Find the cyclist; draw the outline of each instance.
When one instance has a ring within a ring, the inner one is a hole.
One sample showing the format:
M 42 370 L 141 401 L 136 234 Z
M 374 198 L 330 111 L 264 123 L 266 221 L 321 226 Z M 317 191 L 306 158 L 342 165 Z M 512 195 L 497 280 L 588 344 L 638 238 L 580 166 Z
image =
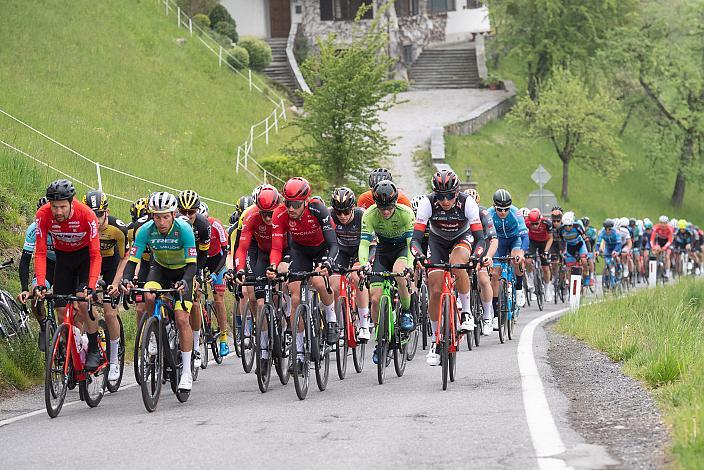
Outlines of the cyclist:
M 286 235 L 290 235 L 290 248 L 291 262 L 288 268 L 291 272 L 310 271 L 319 267 L 329 275 L 336 260 L 338 251 L 337 239 L 328 209 L 320 198 L 311 196 L 311 187 L 307 180 L 301 177 L 293 177 L 286 182 L 283 188 L 284 204 L 273 209 L 272 246 L 270 254 L 270 264 L 266 275 L 273 278 L 283 259 Z M 334 295 L 327 293 L 322 277 L 312 277 L 309 283 L 316 290 L 324 308 L 327 325 L 327 343 L 332 345 L 338 341 L 337 321 L 334 306 Z M 295 311 L 301 301 L 300 296 L 301 280 L 288 283 L 291 300 L 291 312 Z M 302 325 L 296 325 L 299 329 L 296 334 L 297 358 L 302 367 L 303 336 Z
M 621 259 L 624 271 L 623 272 L 623 277 L 628 278 L 633 271 L 633 261 L 632 256 L 633 241 L 628 227 L 629 219 L 624 217 L 614 219 L 614 228 L 618 230 L 621 236 L 622 242 Z
M 681 273 L 681 267 L 680 262 L 682 254 L 690 252 L 692 245 L 692 234 L 687 227 L 688 225 L 686 219 L 680 219 L 678 222 L 678 226 L 673 238 L 674 258 L 674 265 L 675 265 L 679 275 L 686 274 L 686 265 Z
M 356 206 L 356 197 L 353 191 L 346 187 L 340 187 L 333 191 L 331 199 L 331 213 L 337 237 L 338 254 L 335 266 L 347 269 L 359 266 L 358 255 L 361 236 L 362 217 L 364 212 L 362 208 Z M 370 336 L 369 329 L 369 295 L 367 289 L 357 290 L 356 297 L 359 321 L 357 338 L 361 340 L 369 340 Z M 331 277 L 331 286 L 334 292 L 336 303 L 340 293 L 340 276 L 339 271 Z M 359 284 L 359 277 L 358 273 L 352 273 L 350 280 L 351 287 L 356 289 Z
M 652 253 L 656 256 L 662 251 L 665 257 L 665 268 L 664 277 L 669 279 L 670 271 L 670 257 L 671 247 L 674 237 L 674 231 L 668 222 L 669 220 L 667 216 L 661 215 L 658 221 L 659 223 L 654 226 L 650 241 Z
M 599 254 L 608 259 L 612 259 L 618 268 L 620 254 L 622 246 L 622 242 L 620 233 L 614 229 L 614 221 L 611 219 L 606 219 L 603 224 L 603 226 L 598 235 L 597 241 L 599 248 Z
M 494 317 L 492 300 L 493 296 L 493 292 L 489 275 L 490 263 L 480 268 L 477 272 L 477 280 L 480 291 L 480 299 L 483 307 L 482 328 L 482 334 L 488 336 L 492 335 L 494 326 L 493 321 Z M 485 257 L 490 261 L 498 248 L 498 240 L 492 217 L 489 215 L 488 211 L 484 206 L 480 205 L 480 196 L 476 189 L 471 188 L 464 191 L 468 196 L 475 200 L 479 209 L 480 218 L 484 232 L 485 244 L 488 244 Z
M 51 234 L 56 257 L 53 293 L 59 295 L 91 296 L 95 290 L 101 269 L 100 238 L 96 216 L 88 207 L 75 198 L 75 186 L 65 178 L 51 182 L 45 194 L 49 202 L 38 209 L 36 216 L 35 272 L 37 281 L 34 293 L 41 301 L 46 291 L 47 239 Z M 100 366 L 101 358 L 98 343 L 98 323 L 88 315 L 88 306 L 86 302 L 79 302 L 76 319 L 85 326 L 89 342 L 85 365 L 86 370 L 95 370 Z M 65 302 L 56 300 L 55 304 L 58 318 L 62 318 L 65 313 Z
M 226 263 L 227 255 L 228 235 L 222 223 L 219 219 L 209 216 L 209 209 L 206 203 L 201 200 L 199 208 L 200 213 L 206 217 L 210 224 L 211 236 L 206 267 L 209 273 L 209 281 L 212 285 L 213 293 L 213 302 L 220 332 L 218 340 L 219 344 L 220 356 L 225 357 L 229 354 L 228 337 L 228 329 L 227 314 L 225 306 L 225 292 L 226 288 L 224 275 L 227 271 Z
M 29 285 L 30 262 L 34 254 L 36 242 L 36 220 L 30 224 L 25 233 L 25 239 L 22 253 L 19 265 L 19 277 L 22 290 L 18 297 L 18 301 L 23 304 L 26 303 L 30 296 Z M 44 302 L 38 302 L 36 306 L 32 305 L 32 310 L 40 326 L 40 331 L 38 341 L 39 348 L 43 353 L 45 350 L 46 334 L 45 313 Z M 53 282 L 56 257 L 53 245 L 53 241 L 50 234 L 47 237 L 47 256 L 46 287 L 49 288 Z M 37 211 L 48 202 L 46 196 L 42 196 L 37 203 Z M 36 278 L 33 281 L 33 287 L 36 287 Z
M 702 251 L 702 246 L 704 243 L 704 232 L 697 226 L 690 224 L 691 225 L 690 229 L 693 234 L 693 238 L 692 253 L 695 258 L 696 265 L 695 272 L 696 275 L 700 275 L 702 266 L 704 263 L 704 254 Z
M 648 218 L 644 218 L 643 223 L 643 235 L 641 241 L 641 249 L 644 266 L 644 270 L 646 278 L 648 277 L 649 273 L 649 262 L 650 258 L 651 246 L 650 240 L 652 235 L 653 227 L 652 221 Z
M 564 241 L 560 238 L 559 229 L 562 222 L 563 211 L 562 207 L 556 205 L 552 207 L 550 218 L 553 226 L 552 232 L 553 236 L 553 241 L 550 253 L 551 269 L 552 273 L 551 277 L 558 275 L 559 266 L 561 261 L 560 255 L 564 250 Z
M 136 234 L 143 225 L 151 219 L 151 215 L 148 208 L 148 198 L 138 198 L 131 206 L 130 211 L 132 222 L 127 227 L 128 241 L 129 245 L 133 245 Z M 147 246 L 140 260 L 136 278 L 138 286 L 143 286 L 146 281 L 149 271 L 151 259 L 151 250 Z M 138 326 L 146 307 L 143 302 L 138 302 L 135 307 L 137 324 Z
M 407 270 L 410 244 L 413 233 L 413 223 L 414 217 L 412 209 L 398 202 L 399 193 L 395 184 L 390 180 L 382 180 L 375 185 L 372 192 L 375 203 L 366 210 L 362 218 L 361 238 L 358 255 L 360 264 L 369 269 L 369 248 L 375 233 L 378 240 L 376 252 L 371 270 L 378 272 L 382 271 L 401 272 Z M 414 321 L 410 311 L 410 293 L 404 277 L 396 278 L 401 305 L 401 310 L 400 326 L 403 331 L 411 331 L 414 327 Z M 379 305 L 382 293 L 382 278 L 373 275 L 370 280 L 371 293 L 372 319 L 373 324 L 378 323 Z M 378 363 L 378 353 L 376 347 L 373 356 L 374 363 Z
M 118 294 L 118 288 L 126 261 L 126 255 L 128 247 L 128 241 L 127 226 L 120 220 L 110 214 L 107 195 L 100 191 L 90 191 L 84 196 L 83 201 L 94 213 L 97 218 L 100 236 L 100 246 L 102 259 L 101 268 L 101 277 L 106 286 L 106 290 L 109 295 Z M 108 381 L 119 380 L 120 374 L 118 359 L 120 336 L 120 326 L 117 319 L 118 309 L 112 307 L 108 296 L 103 296 L 103 309 L 110 339 L 110 352 Z
M 369 187 L 370 189 L 360 195 L 357 201 L 357 205 L 365 210 L 372 206 L 374 202 L 372 191 L 377 183 L 383 180 L 393 181 L 391 172 L 385 168 L 379 168 L 370 172 L 368 179 Z M 411 203 L 407 196 L 400 191 L 399 190 L 398 202 L 411 208 Z
M 234 272 L 235 268 L 234 262 L 239 243 L 243 220 L 247 211 L 254 207 L 254 199 L 250 196 L 241 196 L 238 200 L 235 206 L 235 210 L 230 218 L 231 225 L 228 229 L 228 256 L 226 261 L 226 265 L 229 273 Z M 248 286 L 242 289 L 243 295 L 239 302 L 239 312 L 244 312 L 246 303 L 249 302 L 250 312 L 256 312 L 257 307 L 254 287 Z M 251 246 L 250 251 L 247 255 L 245 266 L 255 265 L 257 260 L 257 254 L 256 247 Z M 234 319 L 235 327 L 240 329 L 241 325 L 241 315 L 237 315 Z M 245 344 L 249 341 L 250 332 L 245 330 Z M 250 325 L 247 323 L 244 328 L 248 330 Z M 251 275 L 251 270 L 247 269 L 248 275 Z M 231 279 L 232 275 L 228 274 L 228 279 Z
M 200 198 L 196 192 L 192 190 L 184 190 L 179 193 L 177 202 L 178 206 L 178 211 L 183 219 L 189 223 L 192 228 L 195 239 L 197 250 L 197 269 L 192 293 L 193 297 L 191 312 L 191 321 L 193 342 L 194 360 L 194 367 L 200 367 L 201 363 L 199 344 L 200 339 L 201 319 L 200 294 L 199 289 L 203 281 L 203 272 L 207 262 L 211 238 L 211 228 L 207 217 L 199 213 L 200 203 Z
M 442 170 L 435 173 L 432 180 L 433 193 L 429 194 L 419 205 L 414 227 L 413 237 L 411 243 L 411 254 L 421 265 L 427 256 L 422 250 L 421 243 L 427 226 L 430 222 L 429 257 L 431 263 L 452 263 L 463 264 L 468 262 L 472 253 L 480 258 L 484 264 L 488 264 L 483 228 L 480 218 L 479 209 L 474 199 L 459 191 L 459 180 L 454 172 L 449 170 Z M 468 333 L 474 329 L 474 321 L 471 314 L 470 295 L 470 280 L 467 270 L 457 269 L 452 271 L 456 281 L 456 286 L 461 307 L 460 330 Z M 436 315 L 440 310 L 440 300 L 442 292 L 444 275 L 442 270 L 428 269 L 429 309 L 431 319 L 432 335 L 436 334 L 438 324 Z M 432 342 L 426 361 L 429 365 L 439 365 L 440 357 Z
M 548 258 L 553 242 L 552 224 L 550 220 L 542 216 L 540 209 L 535 208 L 530 211 L 526 223 L 528 230 L 529 244 L 528 253 L 533 254 L 539 258 L 543 274 L 543 290 L 546 302 L 551 302 L 553 293 L 552 289 L 550 263 Z M 526 267 L 529 274 L 533 273 L 534 263 L 527 263 Z
M 595 252 L 597 252 L 597 238 L 598 234 L 596 229 L 592 226 L 591 226 L 589 217 L 585 216 L 581 218 L 585 233 L 585 241 L 587 242 L 589 271 L 589 282 L 590 286 L 595 286 Z
M 158 192 L 150 195 L 149 208 L 153 218 L 141 227 L 131 248 L 128 261 L 123 274 L 122 284 L 128 292 L 133 286 L 132 282 L 136 266 L 147 246 L 152 249 L 152 261 L 145 287 L 164 287 L 173 282 L 184 300 L 178 299 L 174 305 L 175 318 L 180 337 L 180 343 L 183 368 L 178 389 L 188 391 L 192 390 L 191 358 L 194 342 L 192 338 L 193 332 L 189 319 L 192 303 L 193 283 L 197 268 L 197 252 L 194 234 L 188 221 L 175 216 L 178 202 L 172 194 L 165 192 Z M 148 311 L 153 311 L 155 296 L 150 294 L 145 296 Z
M 583 271 L 586 274 L 583 279 L 583 285 L 588 287 L 589 283 L 587 256 L 588 251 L 586 243 L 584 239 L 584 232 L 580 225 L 575 223 L 575 216 L 573 212 L 569 211 L 564 213 L 562 220 L 562 224 L 560 228 L 560 237 L 564 242 L 565 250 L 564 252 L 565 260 L 568 266 L 577 262 L 581 264 Z
M 528 230 L 516 207 L 512 205 L 512 197 L 506 189 L 497 189 L 493 196 L 493 206 L 488 210 L 493 220 L 497 233 L 499 244 L 496 254 L 497 257 L 509 256 L 516 258 L 512 261 L 516 278 L 515 286 L 516 292 L 516 302 L 520 308 L 525 304 L 525 297 L 523 289 L 524 265 L 524 251 L 529 247 Z M 498 281 L 502 271 L 495 267 L 492 281 L 494 310 L 497 313 L 498 293 Z

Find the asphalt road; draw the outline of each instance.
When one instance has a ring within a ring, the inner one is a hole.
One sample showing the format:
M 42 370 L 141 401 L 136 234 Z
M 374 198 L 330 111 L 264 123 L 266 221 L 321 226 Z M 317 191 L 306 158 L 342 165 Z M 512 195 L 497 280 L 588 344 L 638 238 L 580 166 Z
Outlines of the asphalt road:
M 496 331 L 492 337 L 483 337 L 479 349 L 458 353 L 457 380 L 444 392 L 441 388 L 441 368 L 426 366 L 423 350 L 407 366 L 404 377 L 396 377 L 391 364 L 385 385 L 378 385 L 369 347 L 364 372 L 355 374 L 350 357 L 347 379 L 339 381 L 332 365 L 328 390 L 319 393 L 313 379 L 306 401 L 298 401 L 292 381 L 282 387 L 273 373 L 269 393 L 260 394 L 254 374 L 245 374 L 238 358 L 232 357 L 201 372 L 187 403 L 180 404 L 165 384 L 157 411 L 149 414 L 143 406 L 139 388 L 134 386 L 131 368 L 126 370 L 126 387 L 112 395 L 108 393 L 95 410 L 78 401 L 77 388 L 67 396 L 67 403 L 58 418 L 52 420 L 45 414 L 42 390 L 0 403 L 0 450 L 3 468 L 37 468 L 74 466 L 88 455 L 98 456 L 110 468 L 177 468 L 220 465 L 226 468 L 243 465 L 252 468 L 297 465 L 307 468 L 320 465 L 341 468 L 387 468 L 391 466 L 422 468 L 535 468 L 539 467 L 526 418 L 517 353 L 519 334 L 529 321 L 543 314 L 534 307 L 522 310 L 514 340 L 500 345 Z M 571 429 L 565 417 L 566 399 L 553 387 L 550 370 L 545 361 L 547 345 L 542 327 L 535 329 L 533 351 L 553 417 L 574 467 L 596 467 L 600 450 L 589 446 Z M 566 306 L 550 304 L 546 312 Z M 8 424 L 7 418 L 21 418 Z

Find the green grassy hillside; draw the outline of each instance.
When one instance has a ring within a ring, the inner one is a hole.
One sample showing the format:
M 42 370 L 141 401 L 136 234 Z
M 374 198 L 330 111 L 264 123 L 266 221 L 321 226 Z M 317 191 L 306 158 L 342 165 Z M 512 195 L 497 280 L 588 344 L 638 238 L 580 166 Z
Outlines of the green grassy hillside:
M 274 104 L 261 94 L 249 91 L 247 81 L 225 68 L 219 68 L 216 57 L 186 31 L 177 28 L 175 15 L 168 16 L 151 0 L 118 1 L 62 0 L 5 0 L 2 8 L 8 20 L 0 30 L 0 107 L 94 160 L 143 177 L 179 188 L 189 187 L 216 199 L 231 201 L 243 193 L 250 192 L 254 182 L 246 177 L 235 178 L 234 167 L 237 146 L 248 136 L 250 125 L 261 120 L 274 109 Z M 92 185 L 96 184 L 95 170 L 92 166 L 7 118 L 0 115 L 0 138 Z M 109 192 L 133 199 L 157 188 L 106 171 L 103 175 L 104 188 Z M 288 130 L 275 136 L 267 148 L 261 139 L 254 144 L 257 158 L 273 153 L 291 136 Z M 25 158 L 0 145 L 0 160 L 6 164 Z M 228 209 L 211 204 L 211 210 L 223 218 L 230 213 Z M 55 172 L 42 172 L 47 181 L 55 177 Z M 119 205 L 124 218 L 125 205 Z

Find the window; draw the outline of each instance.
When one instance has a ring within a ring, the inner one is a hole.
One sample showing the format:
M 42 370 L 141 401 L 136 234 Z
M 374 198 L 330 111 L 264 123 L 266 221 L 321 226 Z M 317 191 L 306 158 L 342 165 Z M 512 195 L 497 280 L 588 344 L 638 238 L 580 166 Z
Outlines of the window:
M 320 0 L 321 21 L 331 21 L 335 20 L 342 21 L 353 21 L 361 5 L 367 5 L 372 6 L 374 0 Z M 371 7 L 362 18 L 365 19 L 373 19 L 373 10 Z
M 467 3 L 467 9 L 475 9 L 483 7 L 483 1 L 481 0 L 468 0 Z
M 430 0 L 430 11 L 433 13 L 440 13 L 450 11 L 456 11 L 455 0 Z
M 419 14 L 419 0 L 395 0 L 395 7 L 396 13 L 398 17 L 402 17 L 415 16 Z

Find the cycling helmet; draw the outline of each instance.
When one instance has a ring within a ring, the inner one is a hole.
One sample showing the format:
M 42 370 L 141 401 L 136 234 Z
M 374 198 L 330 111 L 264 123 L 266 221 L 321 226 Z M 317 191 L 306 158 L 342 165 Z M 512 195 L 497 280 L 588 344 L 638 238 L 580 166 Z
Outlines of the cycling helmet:
M 628 227 L 630 222 L 628 218 L 624 217 L 622 217 L 619 222 L 619 225 L 622 227 Z
M 688 224 L 686 220 L 684 219 L 680 219 L 678 222 L 678 229 L 682 229 L 680 230 L 686 229 Z
M 645 220 L 644 218 L 644 228 L 647 229 L 652 229 L 653 225 L 652 221 L 651 220 L 646 218 Z
M 635 218 L 630 218 L 628 222 L 628 225 L 631 226 L 635 226 L 637 221 L 636 220 Z
M 235 206 L 235 212 L 238 212 L 238 219 L 244 211 L 250 206 L 255 203 L 251 196 L 241 196 L 238 200 Z
M 198 195 L 195 191 L 191 190 L 184 190 L 179 193 L 178 198 L 178 208 L 184 210 L 198 210 L 200 205 L 200 199 Z
M 105 211 L 108 207 L 108 199 L 106 194 L 101 191 L 96 190 L 92 191 L 89 191 L 83 198 L 82 202 L 94 211 Z
M 525 218 L 529 215 L 530 211 L 531 210 L 526 207 L 524 207 L 520 209 L 519 210 L 520 215 L 524 217 Z
M 585 216 L 581 219 L 585 228 L 589 226 L 590 222 L 590 221 L 589 217 Z
M 203 215 L 207 217 L 209 212 L 209 208 L 206 202 L 202 201 L 201 200 L 198 210 L 198 212 Z
M 420 195 L 415 195 L 411 201 L 411 206 L 414 212 L 417 213 L 418 207 L 420 203 L 426 196 Z
M 665 215 L 661 215 L 658 220 L 660 224 L 666 224 L 669 222 L 669 218 Z
M 383 180 L 387 180 L 392 181 L 392 174 L 388 169 L 384 168 L 379 168 L 370 172 L 368 180 L 369 186 L 370 188 L 374 188 L 377 183 Z
M 177 208 L 178 204 L 176 197 L 170 193 L 166 192 L 154 192 L 150 197 L 149 204 L 149 208 L 151 212 L 156 214 L 163 213 L 175 212 Z
M 575 217 L 574 212 L 570 211 L 566 212 L 565 212 L 562 218 L 562 223 L 565 225 L 573 225 L 575 221 Z
M 500 208 L 507 208 L 511 207 L 512 203 L 512 198 L 510 193 L 505 189 L 499 189 L 494 192 L 493 198 L 493 203 L 495 207 Z
M 678 220 L 678 219 L 673 218 L 669 220 L 669 225 L 674 228 L 677 228 Z
M 72 201 L 75 194 L 75 188 L 73 184 L 69 181 L 65 179 L 60 179 L 51 183 L 48 187 L 46 191 L 46 197 L 48 201 L 56 201 L 65 200 Z
M 642 230 L 644 226 L 643 220 L 639 219 L 637 220 L 636 221 L 636 227 L 637 227 Z
M 264 185 L 265 184 L 263 184 L 254 188 L 251 194 L 251 196 L 253 200 L 256 204 L 257 195 Z
M 278 190 L 274 187 L 270 185 L 264 185 L 260 190 L 257 196 L 256 201 L 257 208 L 261 211 L 273 211 L 279 204 L 279 195 Z
M 479 204 L 480 198 L 479 194 L 476 189 L 472 188 L 470 188 L 465 190 L 465 193 L 469 196 L 474 199 L 477 204 Z
M 301 177 L 293 177 L 286 182 L 283 188 L 283 195 L 286 200 L 297 201 L 305 201 L 309 196 L 311 192 L 311 188 L 309 182 L 305 179 Z
M 459 180 L 454 171 L 444 169 L 436 172 L 432 179 L 432 187 L 434 192 L 444 194 L 448 194 L 455 193 L 459 187 Z
M 37 205 L 37 210 L 47 203 L 48 201 L 47 197 L 45 196 L 43 196 L 38 200 Z
M 540 211 L 538 208 L 530 210 L 527 219 L 529 223 L 539 223 L 541 219 L 542 216 Z
M 614 228 L 614 221 L 611 219 L 606 219 L 603 223 L 603 227 L 606 228 Z
M 616 217 L 612 219 L 613 221 L 613 225 L 615 229 L 617 229 L 621 227 L 621 219 L 617 217 Z
M 398 191 L 396 185 L 390 180 L 382 180 L 374 186 L 372 193 L 374 201 L 379 208 L 389 208 L 395 205 L 398 198 Z
M 561 215 L 564 211 L 562 207 L 558 205 L 556 205 L 552 207 L 551 212 L 556 212 L 557 210 Z
M 353 191 L 346 187 L 340 187 L 333 190 L 332 195 L 331 201 L 331 205 L 334 210 L 341 211 L 345 211 L 350 210 L 355 207 L 356 203 L 356 197 Z
M 140 198 L 133 202 L 130 208 L 130 214 L 133 220 L 136 220 L 145 215 L 148 211 L 148 202 L 146 198 Z

